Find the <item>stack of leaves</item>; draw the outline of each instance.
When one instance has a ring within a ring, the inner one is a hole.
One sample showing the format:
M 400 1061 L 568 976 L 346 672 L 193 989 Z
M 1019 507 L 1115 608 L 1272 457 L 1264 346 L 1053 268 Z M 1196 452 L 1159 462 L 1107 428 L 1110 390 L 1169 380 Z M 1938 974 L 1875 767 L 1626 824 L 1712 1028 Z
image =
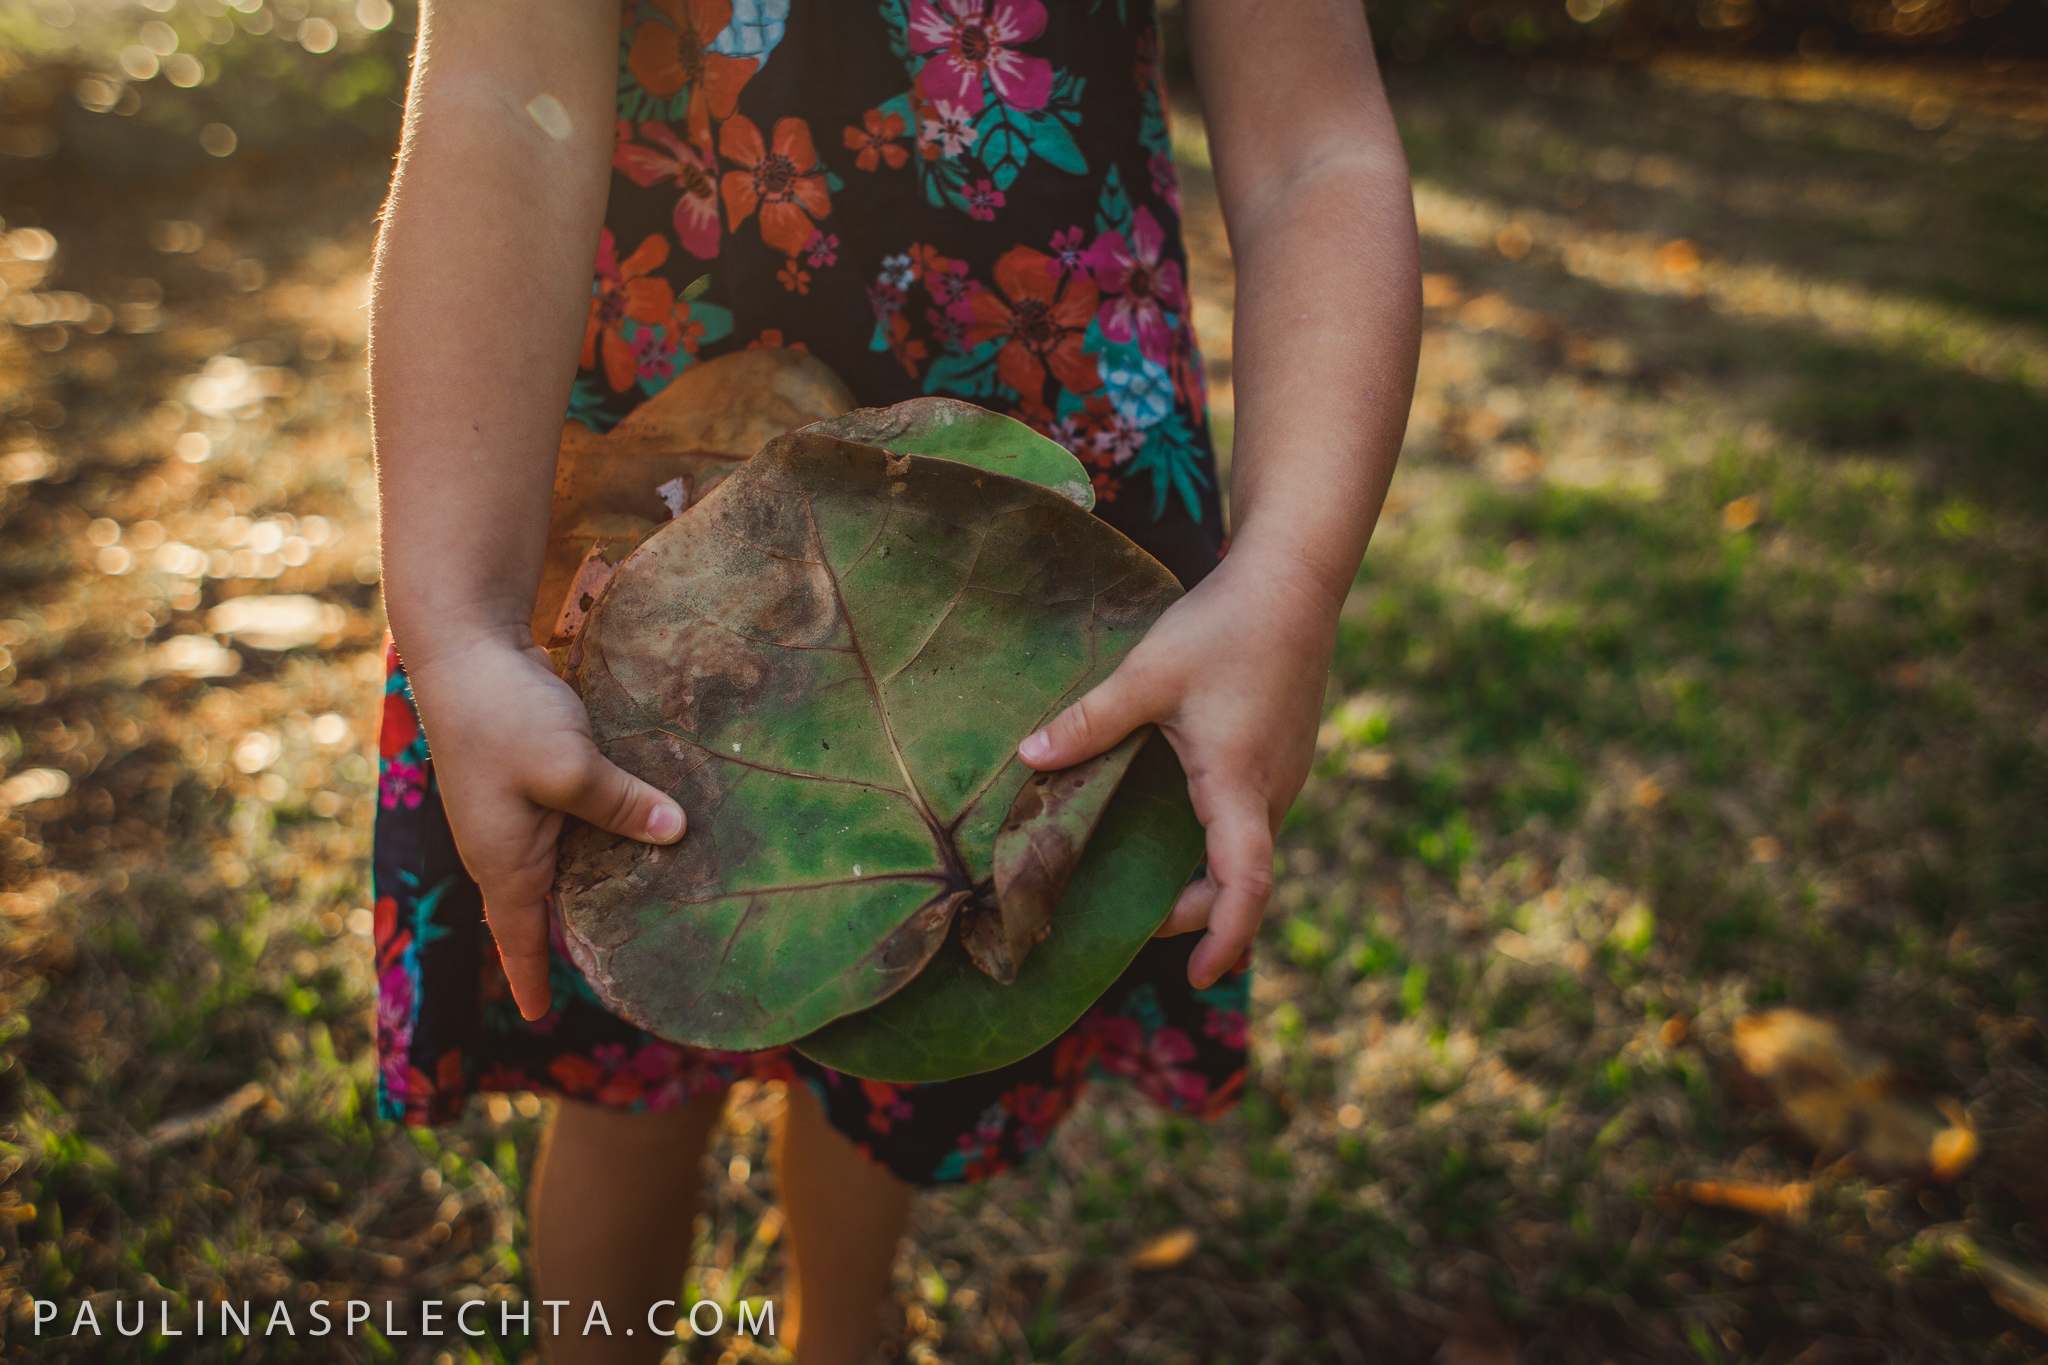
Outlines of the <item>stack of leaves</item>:
M 953 400 L 926 399 L 816 424 L 776 440 L 612 568 L 565 657 L 604 754 L 681 801 L 692 827 L 676 847 L 653 847 L 583 827 L 564 837 L 557 892 L 570 949 L 595 988 L 624 1017 L 677 1042 L 734 1050 L 788 1044 L 852 1074 L 899 1082 L 939 1079 L 991 1069 L 1039 1048 L 1080 1016 L 1158 927 L 1200 856 L 1201 834 L 1170 747 L 1148 729 L 1079 768 L 1035 776 L 1016 759 L 1017 742 L 1109 674 L 1181 590 L 1166 569 L 1092 514 L 1092 491 L 1077 460 L 1019 423 Z

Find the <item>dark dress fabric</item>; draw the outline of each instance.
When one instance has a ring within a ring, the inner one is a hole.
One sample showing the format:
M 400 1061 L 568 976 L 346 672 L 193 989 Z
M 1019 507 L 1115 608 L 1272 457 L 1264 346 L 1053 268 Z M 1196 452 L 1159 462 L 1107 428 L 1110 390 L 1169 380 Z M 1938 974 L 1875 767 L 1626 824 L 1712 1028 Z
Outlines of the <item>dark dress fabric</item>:
M 1065 445 L 1090 469 L 1101 515 L 1193 586 L 1220 558 L 1222 530 L 1200 355 L 1195 343 L 1153 10 L 1149 0 L 646 0 L 623 8 L 612 186 L 570 416 L 605 431 L 695 363 L 743 346 L 799 346 L 831 366 L 866 407 L 937 393 L 1006 412 Z M 740 1077 L 808 1082 L 837 1127 L 900 1178 L 920 1185 L 981 1180 L 1041 1146 L 1092 1076 L 1121 1076 L 1170 1109 L 1211 1118 L 1232 1106 L 1244 1082 L 1247 961 L 1210 990 L 1193 991 L 1184 973 L 1196 936 L 1153 941 L 1082 1020 L 1037 1054 L 988 1074 L 916 1087 L 844 1077 L 787 1049 L 725 1054 L 660 1041 L 607 1013 L 556 943 L 553 1010 L 531 1024 L 519 1018 L 440 806 L 427 744 L 395 653 L 385 695 L 375 862 L 381 1114 L 414 1125 L 450 1120 L 472 1091 L 536 1090 L 626 1109 L 662 1108 L 716 1095 Z

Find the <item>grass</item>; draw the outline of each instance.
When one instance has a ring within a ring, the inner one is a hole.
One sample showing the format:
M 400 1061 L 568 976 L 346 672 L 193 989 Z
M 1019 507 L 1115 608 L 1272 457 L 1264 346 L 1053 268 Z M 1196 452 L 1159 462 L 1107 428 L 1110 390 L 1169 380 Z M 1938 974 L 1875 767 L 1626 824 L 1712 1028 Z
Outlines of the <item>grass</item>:
M 1721 69 L 1671 63 L 1645 71 L 1549 73 L 1456 63 L 1395 71 L 1392 89 L 1418 179 L 1430 304 L 1418 399 L 1390 509 L 1346 609 L 1316 773 L 1287 824 L 1255 988 L 1255 1078 L 1239 1114 L 1203 1127 L 1104 1085 L 1037 1164 L 974 1190 L 922 1200 L 898 1272 L 898 1357 L 920 1361 L 1422 1361 L 1462 1323 L 1492 1322 L 1532 1361 L 2036 1360 L 2048 1344 L 1917 1234 L 1954 1221 L 2009 1260 L 2048 1263 L 2048 957 L 2039 812 L 2048 807 L 2048 579 L 2040 434 L 2048 425 L 2048 146 L 2033 123 L 1970 105 L 1928 130 L 1904 112 L 1949 75 L 1882 73 L 1884 97 L 1759 95 Z M 367 869 L 378 612 L 361 370 L 363 270 L 386 161 L 354 154 L 307 165 L 252 155 L 140 182 L 80 176 L 59 157 L 5 171 L 8 252 L 55 257 L 0 262 L 12 295 L 74 320 L 6 327 L 0 351 L 0 763 L 12 806 L 0 820 L 0 1285 L 9 1358 L 521 1360 L 532 1346 L 516 1324 L 480 1339 L 34 1341 L 28 1300 L 164 1296 L 188 1318 L 194 1300 L 315 1300 L 522 1299 L 523 1186 L 542 1110 L 530 1097 L 497 1097 L 434 1135 L 373 1125 Z M 1673 1204 L 1658 1193 L 1682 1178 L 1806 1179 L 1814 1158 L 1729 1084 L 1732 1021 L 1775 1002 L 1823 1012 L 1970 1115 L 1985 1155 L 1954 1187 L 1821 1170 L 1811 1220 L 1800 1228 Z M 764 1138 L 778 1095 L 742 1094 L 712 1156 L 691 1292 L 727 1304 L 781 1284 Z M 1228 433 L 1230 276 L 1197 120 L 1180 120 L 1198 309 Z M 310 595 L 341 610 L 288 651 L 214 634 L 209 609 L 249 592 Z M 1140 1270 L 1132 1253 L 1182 1228 L 1193 1250 Z M 694 1362 L 761 1354 L 731 1338 L 690 1344 Z M 232 1116 L 211 1108 L 252 1080 L 263 1088 Z

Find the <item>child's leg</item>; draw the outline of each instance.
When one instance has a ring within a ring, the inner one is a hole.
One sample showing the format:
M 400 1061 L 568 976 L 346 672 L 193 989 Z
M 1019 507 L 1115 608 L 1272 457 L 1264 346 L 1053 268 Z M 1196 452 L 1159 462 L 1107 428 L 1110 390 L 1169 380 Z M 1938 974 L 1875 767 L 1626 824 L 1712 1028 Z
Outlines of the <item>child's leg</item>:
M 888 1291 L 897 1244 L 907 1220 L 913 1189 L 865 1157 L 828 1122 L 807 1083 L 791 1082 L 784 1115 L 774 1134 L 772 1158 L 791 1245 L 781 1341 L 795 1347 L 800 1365 L 863 1365 L 871 1359 L 880 1329 L 879 1309 Z
M 531 1207 L 531 1246 L 538 1332 L 546 1341 L 550 1365 L 653 1365 L 674 1339 L 650 1333 L 645 1313 L 656 1301 L 678 1298 L 687 1267 L 705 1149 L 725 1107 L 722 1098 L 652 1113 L 624 1112 L 560 1100 L 536 1161 Z M 612 1335 L 581 1333 L 594 1299 L 604 1301 Z M 538 1299 L 570 1300 L 560 1311 L 560 1335 L 548 1334 L 553 1311 L 542 1307 Z

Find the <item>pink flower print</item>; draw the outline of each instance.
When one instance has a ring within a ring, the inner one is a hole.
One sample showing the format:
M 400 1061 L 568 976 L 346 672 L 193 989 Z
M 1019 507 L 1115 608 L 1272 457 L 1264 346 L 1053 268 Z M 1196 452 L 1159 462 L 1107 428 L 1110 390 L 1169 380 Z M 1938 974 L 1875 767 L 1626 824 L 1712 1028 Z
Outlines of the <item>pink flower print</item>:
M 904 291 L 887 283 L 886 278 L 869 287 L 868 294 L 872 311 L 877 318 L 890 317 L 900 312 L 905 302 Z
M 966 191 L 969 215 L 977 221 L 994 221 L 995 209 L 1004 205 L 1006 201 L 1003 192 L 994 188 L 990 180 L 984 179 Z
M 1181 213 L 1182 205 L 1175 166 L 1170 156 L 1164 152 L 1154 152 L 1149 159 L 1149 168 L 1155 193 L 1177 215 Z
M 410 765 L 394 759 L 386 759 L 380 777 L 379 790 L 380 804 L 386 809 L 398 809 L 401 805 L 408 810 L 418 808 L 422 802 L 425 786 L 425 767 Z
M 964 319 L 971 319 L 972 299 L 982 291 L 979 282 L 968 278 L 966 262 L 958 260 L 949 261 L 945 270 L 927 272 L 924 282 L 934 301 L 945 311 L 962 315 Z
M 947 103 L 935 101 L 932 106 L 933 116 L 922 121 L 922 141 L 936 145 L 945 158 L 958 157 L 975 142 L 978 132 L 974 126 L 974 110 Z
M 1182 1069 L 1178 1064 L 1195 1058 L 1196 1048 L 1184 1032 L 1171 1026 L 1159 1028 L 1148 1037 L 1139 1023 L 1123 1015 L 1104 1020 L 1101 1029 L 1105 1046 L 1097 1061 L 1104 1070 L 1131 1081 L 1143 1095 L 1168 1109 L 1183 1109 L 1198 1103 L 1207 1092 L 1206 1082 L 1199 1072 Z
M 933 55 L 919 74 L 926 92 L 934 101 L 945 99 L 977 114 L 984 105 L 983 80 L 987 78 L 1000 102 L 1019 110 L 1043 109 L 1051 92 L 1054 71 L 1048 61 L 1011 50 L 1013 45 L 1035 40 L 1044 32 L 1047 15 L 1041 0 L 913 0 L 908 28 L 912 50 Z
M 1164 365 L 1173 339 L 1166 312 L 1184 313 L 1187 305 L 1179 264 L 1160 260 L 1166 236 L 1148 210 L 1141 208 L 1135 213 L 1130 241 L 1116 231 L 1099 236 L 1091 250 L 1096 278 L 1105 298 L 1098 315 L 1104 337 L 1125 344 L 1135 337 L 1144 356 Z
M 684 249 L 702 260 L 718 256 L 720 232 L 718 207 L 717 164 L 709 145 L 695 146 L 676 135 L 670 127 L 656 120 L 639 124 L 639 137 L 659 145 L 661 150 L 634 144 L 625 137 L 628 124 L 621 122 L 613 156 L 614 167 L 644 189 L 667 179 L 682 192 L 671 216 L 677 239 Z
M 1020 1153 L 1031 1152 L 1043 1146 L 1050 1131 L 1072 1108 L 1075 1092 L 1063 1087 L 1050 1088 L 1037 1083 L 1025 1083 L 1004 1094 L 1001 1102 L 1016 1124 L 1015 1146 Z
M 1046 434 L 1066 448 L 1079 459 L 1086 461 L 1099 455 L 1098 436 L 1099 419 L 1094 413 L 1071 413 L 1061 418 Z
M 636 377 L 643 381 L 653 380 L 665 385 L 675 374 L 674 356 L 676 348 L 674 341 L 663 328 L 648 328 L 638 332 L 629 344 L 635 359 Z
M 840 240 L 835 234 L 828 234 L 820 230 L 815 230 L 808 244 L 808 264 L 814 269 L 819 269 L 835 264 Z
M 1084 231 L 1077 225 L 1054 235 L 1051 242 L 1052 255 L 1058 272 L 1062 275 L 1071 275 L 1085 269 L 1092 269 L 1090 253 L 1083 245 Z
M 414 992 L 414 982 L 401 960 L 385 972 L 380 981 L 377 1015 L 377 1023 L 381 1077 L 385 1092 L 395 1098 L 403 1098 L 408 1092 Z
M 867 1125 L 876 1132 L 887 1135 L 895 1123 L 908 1121 L 912 1116 L 913 1110 L 909 1102 L 902 1098 L 899 1087 L 890 1083 L 866 1080 L 860 1082 L 869 1109 Z
M 933 330 L 933 339 L 944 348 L 967 349 L 966 328 L 972 320 L 971 314 L 965 316 L 939 309 L 926 309 L 926 320 Z
M 1131 460 L 1142 448 L 1146 439 L 1145 430 L 1130 423 L 1120 414 L 1113 414 L 1103 425 L 1097 435 L 1097 448 L 1111 465 L 1122 465 Z
M 1203 1028 L 1205 1035 L 1216 1040 L 1225 1047 L 1241 1050 L 1247 1046 L 1247 1020 L 1244 1012 L 1233 1010 L 1219 1010 L 1212 1008 L 1208 1011 Z
M 1085 463 L 1099 467 L 1119 465 L 1127 462 L 1142 448 L 1146 438 L 1145 430 L 1131 424 L 1105 402 L 1091 399 L 1087 410 L 1063 417 L 1048 434 Z

